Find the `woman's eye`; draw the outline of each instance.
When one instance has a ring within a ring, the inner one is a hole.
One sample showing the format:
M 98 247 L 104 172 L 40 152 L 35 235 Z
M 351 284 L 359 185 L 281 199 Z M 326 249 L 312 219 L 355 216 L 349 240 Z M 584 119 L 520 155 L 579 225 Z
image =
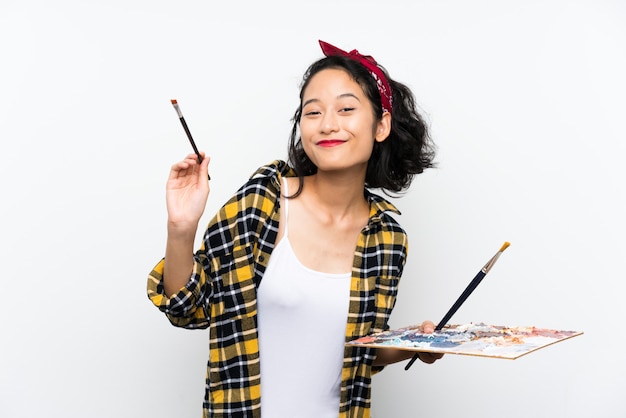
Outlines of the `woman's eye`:
M 349 112 L 355 110 L 355 108 L 353 107 L 345 107 L 340 110 L 342 112 Z
M 303 114 L 306 116 L 314 116 L 320 114 L 320 112 L 318 111 L 308 111 Z

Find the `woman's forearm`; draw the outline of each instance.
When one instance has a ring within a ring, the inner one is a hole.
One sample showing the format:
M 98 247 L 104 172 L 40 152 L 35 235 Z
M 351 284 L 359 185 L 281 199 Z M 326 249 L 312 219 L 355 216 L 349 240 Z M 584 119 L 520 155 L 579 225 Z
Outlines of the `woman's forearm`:
M 374 366 L 383 366 L 410 359 L 414 356 L 415 352 L 392 348 L 377 348 L 377 356 L 373 363 Z M 444 354 L 427 352 L 418 352 L 418 358 L 424 363 L 431 364 L 443 357 Z
M 391 348 L 377 348 L 377 353 L 376 358 L 373 363 L 374 366 L 384 366 L 390 364 L 396 363 L 413 357 L 414 353 L 410 351 Z
M 164 290 L 167 296 L 171 296 L 187 284 L 190 278 L 193 267 L 193 249 L 195 237 L 195 230 L 179 231 L 173 228 L 168 228 L 168 233 L 165 256 L 163 278 Z

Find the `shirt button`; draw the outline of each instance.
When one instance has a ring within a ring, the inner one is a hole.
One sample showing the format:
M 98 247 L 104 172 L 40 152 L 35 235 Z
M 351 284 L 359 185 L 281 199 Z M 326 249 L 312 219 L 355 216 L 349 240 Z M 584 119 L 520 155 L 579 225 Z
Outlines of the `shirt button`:
M 265 260 L 265 258 L 262 254 L 260 257 L 259 255 L 259 260 L 260 262 L 264 262 Z

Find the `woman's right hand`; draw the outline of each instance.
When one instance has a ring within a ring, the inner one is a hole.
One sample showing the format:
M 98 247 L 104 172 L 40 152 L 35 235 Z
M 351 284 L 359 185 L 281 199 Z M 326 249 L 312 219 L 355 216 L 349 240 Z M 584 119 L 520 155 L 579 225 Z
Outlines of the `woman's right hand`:
M 172 233 L 172 229 L 182 232 L 195 232 L 206 205 L 210 189 L 208 181 L 208 166 L 210 158 L 201 153 L 203 159 L 201 164 L 198 163 L 198 158 L 196 154 L 190 154 L 183 160 L 172 165 L 166 186 L 166 203 L 168 215 L 168 227 Z

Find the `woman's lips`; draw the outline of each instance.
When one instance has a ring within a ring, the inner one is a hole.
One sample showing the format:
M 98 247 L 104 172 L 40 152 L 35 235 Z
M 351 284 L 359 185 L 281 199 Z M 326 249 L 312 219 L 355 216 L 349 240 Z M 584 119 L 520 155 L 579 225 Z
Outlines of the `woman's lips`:
M 337 139 L 333 139 L 331 140 L 325 140 L 319 141 L 317 145 L 323 147 L 333 147 L 344 143 L 345 141 Z

